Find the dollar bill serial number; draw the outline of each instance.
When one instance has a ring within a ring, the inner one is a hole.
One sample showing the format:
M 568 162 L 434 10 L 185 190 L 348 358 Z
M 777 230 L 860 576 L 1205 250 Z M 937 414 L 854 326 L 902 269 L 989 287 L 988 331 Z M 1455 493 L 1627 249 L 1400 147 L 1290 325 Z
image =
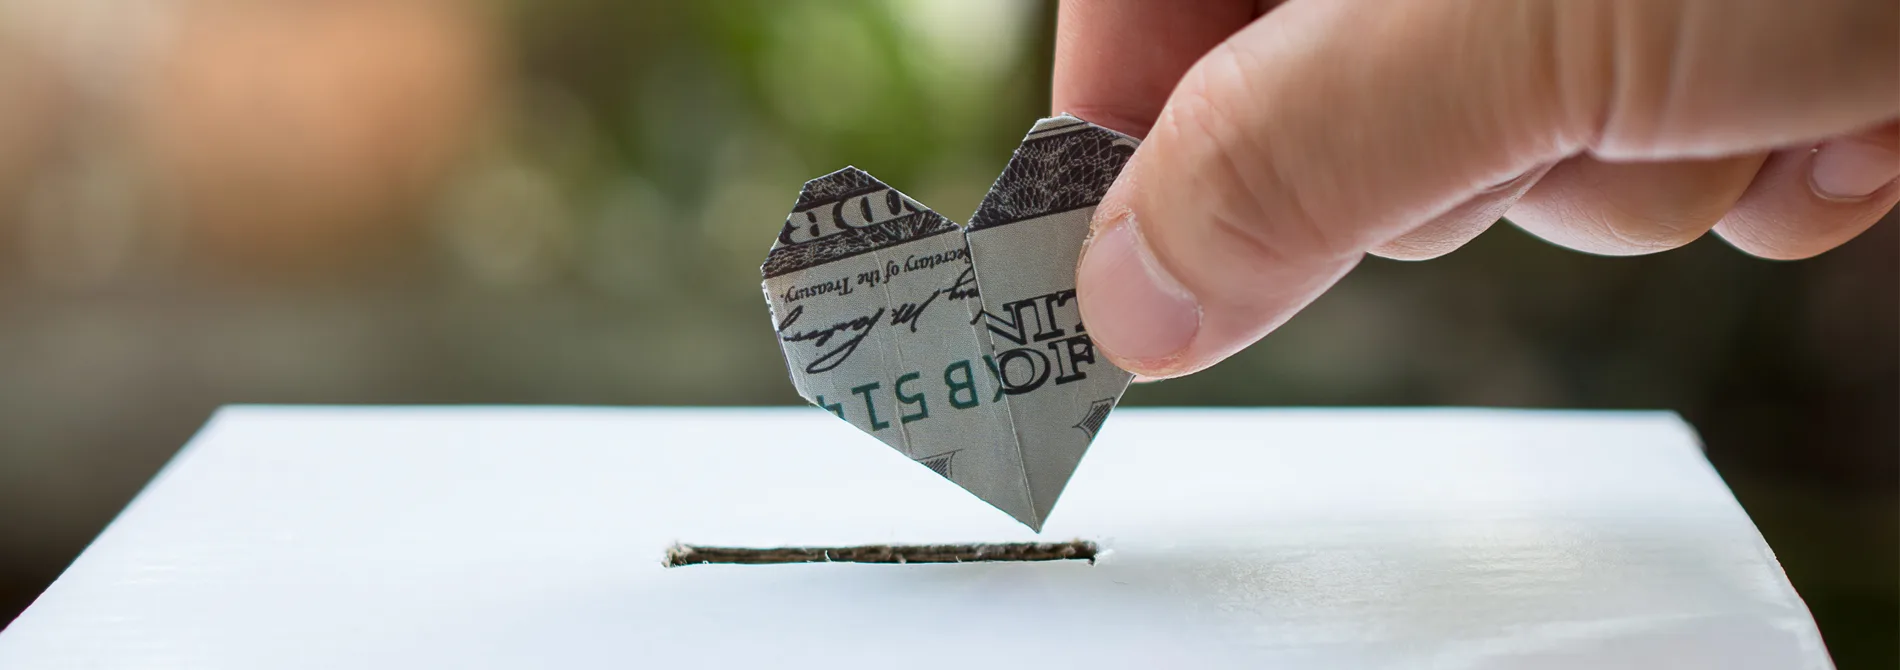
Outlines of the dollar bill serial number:
M 1097 363 L 1096 351 L 1073 305 L 1075 290 L 1069 289 L 1006 303 L 998 311 L 980 310 L 971 325 L 981 324 L 1000 351 L 973 359 L 953 360 L 941 369 L 907 371 L 890 378 L 872 380 L 851 387 L 844 398 L 813 397 L 814 403 L 848 421 L 860 416 L 874 431 L 930 418 L 935 413 L 971 409 L 985 403 L 1001 402 L 1010 396 L 1032 393 L 1045 387 L 1072 384 L 1088 378 L 1089 368 Z M 935 293 L 923 300 L 873 312 L 817 328 L 797 328 L 803 310 L 795 307 L 779 325 L 779 336 L 784 342 L 809 345 L 819 352 L 806 367 L 807 373 L 825 373 L 842 365 L 877 326 L 913 329 L 919 315 L 943 294 L 953 294 L 952 300 L 975 295 L 956 290 L 966 284 L 960 280 L 952 290 Z

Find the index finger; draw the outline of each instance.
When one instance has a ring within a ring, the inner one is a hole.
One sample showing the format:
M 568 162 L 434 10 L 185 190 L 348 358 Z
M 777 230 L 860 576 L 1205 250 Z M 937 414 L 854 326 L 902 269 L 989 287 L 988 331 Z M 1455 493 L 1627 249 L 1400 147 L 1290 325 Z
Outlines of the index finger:
M 1063 0 L 1059 6 L 1056 30 L 1052 104 L 1054 113 L 1066 113 L 1135 137 L 1145 136 L 1184 73 L 1204 54 L 1255 19 L 1264 7 L 1278 3 L 1249 0 L 1199 0 L 1191 3 L 1174 0 Z

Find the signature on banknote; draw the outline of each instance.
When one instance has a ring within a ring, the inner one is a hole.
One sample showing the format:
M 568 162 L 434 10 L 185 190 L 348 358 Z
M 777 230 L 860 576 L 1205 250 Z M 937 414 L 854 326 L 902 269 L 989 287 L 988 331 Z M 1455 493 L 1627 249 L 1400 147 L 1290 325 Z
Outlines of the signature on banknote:
M 780 339 L 786 342 L 808 342 L 821 349 L 831 345 L 832 340 L 842 334 L 853 332 L 857 334 L 839 340 L 836 346 L 826 351 L 806 366 L 805 371 L 812 374 L 827 372 L 844 363 L 870 333 L 885 310 L 881 307 L 869 314 L 831 324 L 822 328 L 800 331 L 786 331 L 805 313 L 802 305 L 793 308 L 777 326 Z
M 794 307 L 775 328 L 783 342 L 807 343 L 824 351 L 806 367 L 805 372 L 815 374 L 830 371 L 847 361 L 874 329 L 885 310 L 880 308 L 870 314 L 840 321 L 821 328 L 796 331 L 787 331 L 804 315 L 804 305 Z M 933 291 L 921 300 L 903 303 L 891 308 L 889 326 L 907 328 L 907 332 L 917 333 L 919 321 L 929 307 L 941 297 L 949 301 L 959 301 L 979 297 L 973 268 L 966 267 L 950 285 Z M 840 337 L 848 333 L 856 333 L 847 337 Z

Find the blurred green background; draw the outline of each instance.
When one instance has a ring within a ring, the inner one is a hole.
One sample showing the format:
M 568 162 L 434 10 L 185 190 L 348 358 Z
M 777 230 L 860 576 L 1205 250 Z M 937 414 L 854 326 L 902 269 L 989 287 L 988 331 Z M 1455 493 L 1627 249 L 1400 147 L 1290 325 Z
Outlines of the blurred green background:
M 0 623 L 27 606 L 218 405 L 230 403 L 796 404 L 770 331 L 756 268 L 804 179 L 853 163 L 957 219 L 966 218 L 1030 123 L 1047 112 L 1053 4 L 1020 0 L 901 0 L 853 2 L 557 0 L 485 3 L 440 1 L 0 0 Z M 1677 409 L 1704 433 L 1709 454 L 1782 558 L 1844 668 L 1895 668 L 1900 612 L 1899 241 L 1892 215 L 1859 240 L 1815 260 L 1782 264 L 1749 259 L 1712 238 L 1655 257 L 1608 259 L 1565 252 L 1503 225 L 1446 259 L 1414 264 L 1371 260 L 1263 344 L 1201 376 L 1131 390 L 1127 405 L 1460 405 Z

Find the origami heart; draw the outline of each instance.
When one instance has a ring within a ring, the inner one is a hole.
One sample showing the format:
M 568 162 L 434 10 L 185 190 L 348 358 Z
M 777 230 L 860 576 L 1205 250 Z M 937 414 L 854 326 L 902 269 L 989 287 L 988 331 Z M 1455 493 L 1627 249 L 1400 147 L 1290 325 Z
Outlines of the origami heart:
M 807 182 L 762 268 L 763 287 L 794 384 L 803 397 L 872 435 L 1039 532 L 1088 447 L 1132 378 L 1096 354 L 1076 304 L 1074 272 L 1092 213 L 1136 146 L 1136 140 L 1067 115 L 1037 122 L 964 229 L 854 167 Z

